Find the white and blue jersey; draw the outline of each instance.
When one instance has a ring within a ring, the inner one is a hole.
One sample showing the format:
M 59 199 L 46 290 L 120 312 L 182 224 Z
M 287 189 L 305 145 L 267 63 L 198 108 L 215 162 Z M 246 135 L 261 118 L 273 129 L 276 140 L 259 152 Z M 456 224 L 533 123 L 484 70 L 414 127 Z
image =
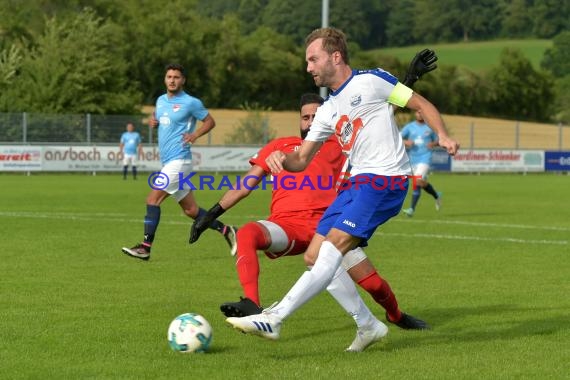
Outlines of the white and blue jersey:
M 165 93 L 157 99 L 155 113 L 155 117 L 159 121 L 158 132 L 158 141 L 161 160 L 163 165 L 171 161 L 179 159 L 183 159 L 191 160 L 192 157 L 189 144 L 183 143 L 183 133 L 191 133 L 195 130 L 197 120 L 203 121 L 208 116 L 208 111 L 200 100 L 187 94 L 186 92 L 182 91 L 170 99 Z
M 139 132 L 129 132 L 127 131 L 122 134 L 120 141 L 121 144 L 123 144 L 123 151 L 125 155 L 136 155 L 138 146 L 141 144 L 141 138 Z
M 316 232 L 326 237 L 331 228 L 338 229 L 361 239 L 359 246 L 365 246 L 377 227 L 399 213 L 406 196 L 408 187 L 408 177 L 412 172 L 403 141 L 394 118 L 392 104 L 402 107 L 406 105 L 413 94 L 412 90 L 398 82 L 397 78 L 379 68 L 371 70 L 353 70 L 352 75 L 344 84 L 330 94 L 323 105 L 318 108 L 313 122 L 305 141 L 324 141 L 334 134 L 352 166 L 347 186 L 342 186 L 338 196 L 322 217 Z
M 401 132 L 403 139 L 408 140 L 412 140 L 414 144 L 408 149 L 408 155 L 412 164 L 413 165 L 424 164 L 431 165 L 432 150 L 427 144 L 438 142 L 438 138 L 435 132 L 426 124 L 413 121 L 404 126 Z
M 325 141 L 331 134 L 335 134 L 352 167 L 351 175 L 366 173 L 385 175 L 406 175 L 411 174 L 411 168 L 399 129 L 393 114 L 392 104 L 404 107 L 413 93 L 410 89 L 398 82 L 397 78 L 379 68 L 373 70 L 353 70 L 352 76 L 339 88 L 332 92 L 323 105 L 318 108 L 306 140 L 311 141 Z

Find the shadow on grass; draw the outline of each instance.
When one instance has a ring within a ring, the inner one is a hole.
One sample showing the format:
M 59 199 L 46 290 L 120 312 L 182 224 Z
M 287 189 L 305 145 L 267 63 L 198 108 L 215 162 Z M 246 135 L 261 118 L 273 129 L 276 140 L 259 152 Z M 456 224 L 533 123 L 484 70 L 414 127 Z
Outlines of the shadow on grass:
M 552 335 L 564 330 L 570 330 L 570 321 L 567 317 L 569 308 L 540 308 L 522 307 L 515 305 L 491 305 L 473 307 L 435 308 L 412 314 L 427 321 L 433 328 L 428 331 L 408 331 L 400 329 L 392 324 L 388 324 L 390 332 L 386 340 L 370 347 L 366 352 L 388 352 L 412 349 L 427 345 L 439 345 L 443 346 L 456 345 L 459 340 L 463 343 L 476 342 L 507 341 L 536 336 Z M 302 321 L 289 321 L 284 324 L 282 333 L 281 344 L 292 344 L 304 347 L 303 352 L 290 353 L 285 355 L 281 351 L 277 357 L 281 360 L 285 358 L 306 357 L 312 355 L 319 356 L 322 352 L 323 347 L 313 350 L 312 346 L 322 337 L 332 334 L 338 334 L 341 329 L 355 331 L 354 324 L 329 320 L 330 317 L 313 317 L 322 320 L 321 328 L 305 329 Z M 344 333 L 339 335 L 338 347 L 331 348 L 341 353 L 350 343 Z M 262 344 L 263 338 L 251 336 L 243 337 L 247 339 L 244 344 Z M 221 351 L 227 352 L 236 350 L 235 346 Z M 275 341 L 263 347 L 271 349 Z M 555 313 L 560 315 L 547 315 Z
M 445 345 L 454 344 L 459 340 L 463 342 L 474 342 L 512 340 L 526 337 L 552 335 L 563 330 L 570 330 L 570 320 L 567 316 L 569 308 L 546 308 L 522 307 L 514 305 L 491 305 L 487 306 L 465 307 L 434 309 L 427 310 L 421 315 L 432 325 L 432 330 L 419 332 L 400 331 L 396 339 L 395 328 L 391 328 L 391 338 L 389 344 L 382 346 L 380 350 L 391 351 L 414 347 L 427 344 L 434 345 L 440 344 Z M 411 333 L 402 340 L 403 334 Z M 550 315 L 557 312 L 563 312 L 559 315 Z

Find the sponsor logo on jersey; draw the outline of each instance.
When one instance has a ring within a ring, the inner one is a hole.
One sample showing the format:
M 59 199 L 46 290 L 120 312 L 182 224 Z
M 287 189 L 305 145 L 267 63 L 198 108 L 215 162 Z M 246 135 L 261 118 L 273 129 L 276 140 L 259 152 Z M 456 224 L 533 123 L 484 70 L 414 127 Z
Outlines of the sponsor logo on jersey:
M 350 221 L 346 219 L 342 222 L 342 223 L 351 227 L 351 228 L 355 228 L 356 226 L 356 224 L 355 223 Z

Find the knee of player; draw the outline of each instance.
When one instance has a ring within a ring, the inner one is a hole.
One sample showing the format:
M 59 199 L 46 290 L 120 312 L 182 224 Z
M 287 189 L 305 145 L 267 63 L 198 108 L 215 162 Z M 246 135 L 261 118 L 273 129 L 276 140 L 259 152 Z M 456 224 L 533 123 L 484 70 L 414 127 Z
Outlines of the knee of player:
M 148 205 L 155 206 L 160 206 L 160 205 L 162 202 L 162 198 L 155 195 L 155 191 L 153 191 L 147 196 L 146 200 L 146 204 Z
M 417 182 L 417 186 L 423 188 L 427 186 L 427 181 L 423 179 L 418 179 Z
M 305 252 L 304 257 L 304 261 L 306 266 L 313 266 L 316 260 L 316 258 L 312 257 L 313 256 Z
M 190 205 L 192 206 L 183 207 L 183 211 L 185 215 L 193 219 L 194 219 L 198 216 L 199 210 L 198 206 L 196 205 Z
M 269 231 L 262 225 L 256 222 L 249 222 L 244 225 L 238 228 L 236 236 L 240 244 L 245 244 L 252 247 L 256 249 L 267 249 L 271 244 L 272 240 Z M 271 256 L 268 257 L 272 258 Z

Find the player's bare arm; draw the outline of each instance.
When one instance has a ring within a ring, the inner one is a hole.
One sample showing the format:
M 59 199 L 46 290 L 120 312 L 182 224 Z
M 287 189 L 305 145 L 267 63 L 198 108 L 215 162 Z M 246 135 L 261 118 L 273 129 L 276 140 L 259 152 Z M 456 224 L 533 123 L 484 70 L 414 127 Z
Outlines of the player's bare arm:
M 323 142 L 319 142 L 304 140 L 301 145 L 300 149 L 292 153 L 286 154 L 281 151 L 274 151 L 267 157 L 266 161 L 273 174 L 278 174 L 284 169 L 291 172 L 301 172 L 307 167 L 318 150 L 319 150 Z
M 441 147 L 445 148 L 450 155 L 455 155 L 455 154 L 459 148 L 459 143 L 449 137 L 441 115 L 434 105 L 426 99 L 417 93 L 413 93 L 411 97 L 407 102 L 406 107 L 417 111 L 419 110 L 421 113 L 428 126 L 434 130 L 438 136 L 439 144 Z
M 247 173 L 242 178 L 244 179 L 244 183 L 234 184 L 233 188 L 227 191 L 222 197 L 218 203 L 225 211 L 231 208 L 244 198 L 248 196 L 251 192 L 262 180 L 267 174 L 261 166 L 253 165 Z
M 183 134 L 183 142 L 193 144 L 198 138 L 206 134 L 215 127 L 216 124 L 214 119 L 209 113 L 202 121 L 201 126 L 197 130 L 192 133 L 187 133 Z
M 211 223 L 236 204 L 242 199 L 248 196 L 254 187 L 258 185 L 267 174 L 264 169 L 257 165 L 253 165 L 244 177 L 246 182 L 237 187 L 234 183 L 233 189 L 228 190 L 224 195 L 204 216 L 196 218 L 191 228 L 189 243 L 191 244 L 197 241 L 202 233 L 206 230 Z
M 152 128 L 156 128 L 159 124 L 159 122 L 157 118 L 156 120 L 155 113 L 153 112 L 150 117 L 149 120 L 149 126 Z

